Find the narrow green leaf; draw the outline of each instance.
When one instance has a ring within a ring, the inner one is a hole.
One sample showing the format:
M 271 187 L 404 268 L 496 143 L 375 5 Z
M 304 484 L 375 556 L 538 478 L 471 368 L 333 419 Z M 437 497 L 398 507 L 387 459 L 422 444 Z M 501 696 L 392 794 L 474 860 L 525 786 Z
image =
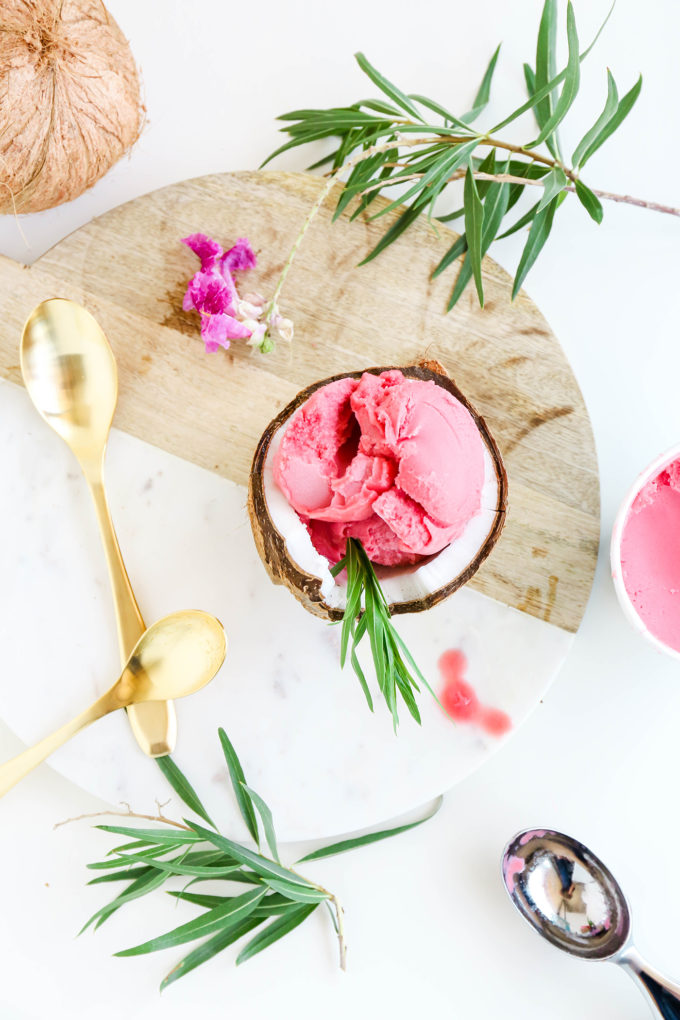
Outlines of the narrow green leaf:
M 583 206 L 594 221 L 599 224 L 602 222 L 604 211 L 600 201 L 593 191 L 577 179 L 575 187 L 576 194 Z
M 464 188 L 465 230 L 468 247 L 468 255 L 470 262 L 480 304 L 483 308 L 484 300 L 481 266 L 482 253 L 481 246 L 483 215 L 483 206 L 478 194 L 475 180 L 471 168 L 468 167 L 465 179 Z
M 264 897 L 254 909 L 251 916 L 265 918 L 286 912 L 291 906 L 291 901 L 289 897 L 280 895 L 275 892 Z M 184 891 L 168 891 L 168 895 L 178 899 L 186 900 L 196 905 L 211 909 L 234 898 L 225 896 L 188 893 Z
M 181 875 L 193 877 L 214 878 L 226 877 L 239 870 L 239 864 L 230 864 L 211 866 L 191 865 L 179 860 L 163 861 L 155 859 L 144 858 L 140 855 L 128 854 L 122 859 L 141 863 L 147 863 L 153 868 L 170 875 Z
M 472 123 L 488 104 L 490 97 L 490 90 L 497 61 L 501 48 L 501 44 L 499 44 L 492 56 L 486 69 L 473 103 L 472 109 L 462 116 L 461 120 L 465 123 Z
M 140 841 L 147 843 L 164 844 L 171 846 L 178 846 L 191 843 L 200 842 L 200 838 L 192 831 L 185 831 L 177 829 L 161 828 L 136 828 L 113 825 L 106 825 L 102 824 L 95 826 L 96 829 L 114 834 L 135 837 Z
M 536 203 L 524 214 L 507 230 L 496 239 L 499 240 L 509 236 L 521 229 L 533 220 L 538 210 L 539 203 Z
M 378 88 L 403 110 L 422 123 L 423 120 L 415 106 L 405 93 L 382 75 L 367 59 L 363 53 L 357 52 L 354 57 L 362 70 Z
M 526 276 L 535 262 L 551 231 L 555 212 L 562 199 L 566 196 L 566 192 L 561 192 L 542 211 L 537 211 L 534 217 L 524 249 L 522 253 L 513 284 L 512 296 L 513 300 L 519 291 Z
M 536 52 L 536 66 L 534 86 L 530 94 L 543 87 L 556 76 L 556 54 L 557 20 L 558 13 L 557 0 L 545 0 L 539 27 Z M 549 94 L 537 104 L 534 110 L 539 129 L 544 127 L 549 121 L 553 113 L 553 107 L 552 94 Z M 557 144 L 551 149 L 555 158 L 559 158 L 559 148 Z M 549 144 L 554 141 L 550 137 Z M 527 87 L 529 83 L 527 78 Z
M 357 625 L 355 629 L 350 659 L 352 668 L 360 683 L 370 711 L 374 712 L 374 706 L 372 697 L 362 668 L 357 655 L 356 648 L 364 634 L 366 629 L 366 617 L 364 615 Z
M 510 192 L 510 186 L 508 182 L 494 184 L 488 192 L 484 206 L 484 211 L 481 248 L 483 256 L 487 252 L 495 238 L 507 210 Z M 507 164 L 501 168 L 501 173 L 507 173 Z
M 241 938 L 246 934 L 263 923 L 264 919 L 251 915 L 235 926 L 230 926 L 221 931 L 193 950 L 181 960 L 179 964 L 169 972 L 160 985 L 161 992 L 168 986 L 194 969 L 207 961 Z
M 349 838 L 323 847 L 301 858 L 298 863 L 316 860 L 340 854 L 358 847 L 387 839 L 422 825 L 437 814 L 443 802 L 443 797 L 439 797 L 432 810 L 419 820 L 392 828 Z
M 439 103 L 420 94 L 411 94 L 409 98 L 414 100 L 428 109 L 450 122 L 450 126 L 455 126 L 467 133 L 472 133 L 472 130 L 466 122 L 461 118 L 457 117 Z
M 313 141 L 329 137 L 328 131 L 324 130 L 303 137 L 294 137 L 278 147 L 265 158 L 258 167 L 262 169 L 278 156 L 291 149 L 295 148 Z M 158 762 L 163 761 L 163 758 L 157 758 Z
M 486 253 L 494 240 L 507 210 L 510 192 L 510 184 L 505 183 L 493 183 L 487 195 L 484 207 L 481 247 L 482 256 Z M 468 255 L 460 268 L 447 308 L 447 312 L 451 310 L 457 302 L 464 291 L 472 275 L 472 268 Z M 418 669 L 419 675 L 432 694 L 434 693 L 429 685 Z M 500 168 L 502 173 L 508 173 L 508 162 Z M 409 649 L 404 648 L 405 654 L 410 657 Z
M 422 211 L 420 206 L 416 204 L 408 207 L 405 210 L 386 232 L 378 243 L 358 265 L 363 266 L 379 255 L 383 251 L 391 244 L 398 239 L 405 230 L 415 221 Z
M 435 218 L 439 221 L 437 222 L 444 224 L 460 218 L 460 217 L 464 215 L 464 207 L 461 207 L 448 214 L 444 215 L 439 215 Z
M 538 145 L 550 137 L 569 111 L 578 92 L 580 81 L 580 59 L 578 39 L 573 6 L 570 0 L 567 6 L 567 23 L 568 57 L 564 83 L 561 93 L 555 104 L 553 113 L 543 125 L 536 139 L 528 144 L 526 148 L 532 148 Z
M 224 729 L 219 728 L 218 732 L 229 773 L 236 801 L 243 819 L 254 842 L 259 846 L 260 842 L 258 826 L 253 806 L 248 795 L 244 773 L 237 755 Z
M 600 134 L 609 122 L 616 111 L 618 106 L 618 92 L 614 78 L 609 69 L 607 69 L 607 97 L 603 111 L 593 126 L 583 137 L 574 151 L 572 158 L 573 167 L 579 167 L 583 158 L 588 151 L 592 143 L 596 141 Z
M 234 899 L 236 897 L 230 896 L 190 893 L 183 890 L 168 890 L 167 894 L 173 897 L 202 907 L 208 909 L 212 909 Z
M 292 901 L 303 903 L 313 903 L 317 904 L 329 898 L 328 895 L 316 888 L 309 888 L 273 879 L 267 879 L 267 884 L 276 892 Z
M 414 720 L 418 725 L 422 725 L 422 719 L 415 698 L 414 691 L 419 691 L 419 689 L 409 674 L 407 669 L 399 658 L 400 665 L 398 665 L 393 670 L 396 685 L 409 712 Z
M 196 814 L 215 829 L 215 825 L 200 800 L 195 790 L 171 757 L 167 755 L 154 760 L 168 782 L 186 805 Z
M 291 111 L 277 116 L 277 120 L 287 122 L 298 121 L 308 123 L 317 123 L 321 121 L 337 121 L 343 124 L 349 122 L 351 126 L 363 124 L 368 125 L 373 124 L 377 119 L 371 114 L 362 112 L 359 108 L 363 104 L 359 103 L 348 107 L 334 107 L 326 109 L 320 108 L 308 108 Z M 397 112 L 392 108 L 385 112 L 393 113 Z
M 263 826 L 266 840 L 275 860 L 280 863 L 274 826 L 272 812 L 268 806 L 258 793 L 243 783 L 244 788 L 249 796 L 251 801 L 259 813 Z
M 526 87 L 529 98 L 533 97 L 536 91 L 536 82 L 535 73 L 531 65 L 525 62 L 523 65 L 523 69 Z
M 122 854 L 99 862 L 95 862 L 87 864 L 87 869 L 98 870 L 124 868 L 128 866 L 127 861 L 132 860 L 142 861 L 147 864 L 150 860 L 167 852 L 171 852 L 171 848 L 162 848 L 153 846 L 145 850 L 141 850 L 135 855 Z M 113 854 L 117 854 L 116 849 Z
M 357 107 L 366 107 L 374 111 L 392 116 L 400 116 L 400 111 L 393 105 L 381 100 L 370 99 L 368 100 L 363 100 L 356 104 Z
M 597 137 L 592 140 L 580 160 L 581 168 L 611 135 L 615 132 L 631 111 L 640 94 L 642 86 L 642 76 L 640 75 L 637 82 L 624 96 L 619 103 L 616 111 L 602 128 Z
M 88 886 L 96 884 L 130 880 L 138 878 L 145 874 L 150 874 L 155 873 L 154 869 L 147 867 L 123 869 L 117 871 L 112 871 L 90 880 L 86 883 Z
M 119 957 L 137 956 L 173 947 L 213 933 L 241 923 L 252 911 L 265 894 L 264 887 L 247 892 L 203 913 L 199 917 L 176 928 L 165 934 L 126 950 L 113 954 Z
M 249 942 L 239 954 L 236 960 L 237 965 L 241 964 L 289 933 L 298 926 L 317 908 L 318 904 L 310 904 L 293 908 L 280 918 L 269 925 Z
M 162 871 L 150 871 L 132 882 L 125 891 L 108 904 L 95 912 L 88 920 L 79 933 L 80 935 L 95 921 L 103 922 L 123 905 L 150 892 L 164 883 L 167 877 Z
M 466 234 L 461 234 L 447 251 L 435 268 L 432 273 L 433 280 L 438 276 L 461 255 L 467 251 L 467 243 Z
M 555 168 L 548 173 L 544 179 L 544 193 L 538 204 L 538 213 L 547 206 L 568 184 L 568 180 L 564 171 L 559 168 Z
M 253 852 L 217 833 L 204 829 L 196 823 L 191 823 L 193 828 L 206 839 L 229 856 L 249 867 L 260 876 L 266 879 L 271 878 L 279 879 L 310 888 L 311 884 L 301 877 L 293 875 L 289 870 L 259 854 Z

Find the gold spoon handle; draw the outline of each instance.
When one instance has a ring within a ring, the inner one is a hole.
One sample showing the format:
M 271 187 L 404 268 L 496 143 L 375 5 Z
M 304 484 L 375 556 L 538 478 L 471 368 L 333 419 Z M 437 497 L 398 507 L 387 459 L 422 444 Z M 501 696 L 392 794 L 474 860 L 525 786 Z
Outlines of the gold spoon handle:
M 110 690 L 85 711 L 47 737 L 9 761 L 0 766 L 0 798 L 5 794 L 32 770 L 79 731 L 122 705 L 112 695 Z
M 86 475 L 94 504 L 108 566 L 115 607 L 119 646 L 122 663 L 125 662 L 132 649 L 146 629 L 145 624 L 138 606 L 125 568 L 108 506 L 103 482 L 100 471 L 93 477 L 94 472 L 88 471 Z
M 107 502 L 103 481 L 101 464 L 84 466 L 84 472 L 88 482 L 95 507 L 109 571 L 116 615 L 121 662 L 124 663 L 146 628 L 134 595 L 123 561 Z M 173 701 L 158 701 L 129 706 L 128 713 L 132 730 L 139 745 L 146 754 L 155 757 L 170 753 L 174 748 L 177 734 L 176 715 Z

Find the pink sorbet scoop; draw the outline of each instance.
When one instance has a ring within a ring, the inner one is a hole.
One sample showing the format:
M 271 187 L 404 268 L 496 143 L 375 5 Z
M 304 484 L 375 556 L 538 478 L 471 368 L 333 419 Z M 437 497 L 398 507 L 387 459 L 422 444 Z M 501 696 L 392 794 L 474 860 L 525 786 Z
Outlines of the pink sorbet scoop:
M 365 373 L 360 379 L 344 378 L 317 389 L 292 418 L 273 461 L 275 482 L 306 525 L 316 550 L 334 563 L 343 557 L 347 537 L 360 539 L 371 561 L 385 565 L 409 564 L 438 552 L 461 534 L 467 524 L 481 510 L 481 494 L 485 476 L 484 443 L 472 415 L 463 404 L 435 382 L 409 379 L 396 369 L 377 374 Z
M 636 497 L 624 522 L 620 552 L 623 582 L 631 602 L 643 622 L 654 636 L 675 650 L 680 652 L 680 458 L 669 464 L 644 485 Z

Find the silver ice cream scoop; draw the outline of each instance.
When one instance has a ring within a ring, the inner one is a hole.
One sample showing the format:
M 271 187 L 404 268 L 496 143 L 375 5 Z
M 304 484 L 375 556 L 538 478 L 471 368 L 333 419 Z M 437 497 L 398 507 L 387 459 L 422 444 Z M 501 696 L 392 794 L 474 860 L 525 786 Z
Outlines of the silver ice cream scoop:
M 634 947 L 631 937 L 630 910 L 621 888 L 605 865 L 584 845 L 567 835 L 551 830 L 537 829 L 519 833 L 507 845 L 502 858 L 503 878 L 512 902 L 536 931 L 555 946 L 583 959 L 609 961 L 622 967 L 640 986 L 655 1015 L 666 1020 L 680 1020 L 680 985 L 670 981 L 648 965 Z

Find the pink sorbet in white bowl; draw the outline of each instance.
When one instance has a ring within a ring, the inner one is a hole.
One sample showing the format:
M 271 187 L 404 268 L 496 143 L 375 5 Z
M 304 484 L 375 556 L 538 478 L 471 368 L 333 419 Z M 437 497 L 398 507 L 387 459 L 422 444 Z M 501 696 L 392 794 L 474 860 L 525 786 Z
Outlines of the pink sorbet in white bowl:
M 614 525 L 611 544 L 612 576 L 619 601 L 630 622 L 660 650 L 680 659 L 680 445 L 659 456 L 641 473 L 623 501 Z

